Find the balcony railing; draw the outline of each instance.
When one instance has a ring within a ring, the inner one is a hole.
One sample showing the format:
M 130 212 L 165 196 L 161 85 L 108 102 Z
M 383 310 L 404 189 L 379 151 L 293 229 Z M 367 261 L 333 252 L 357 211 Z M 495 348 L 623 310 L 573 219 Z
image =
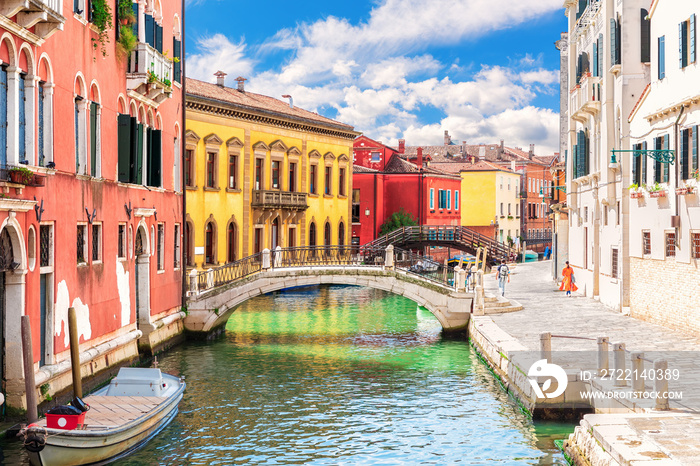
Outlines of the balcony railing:
M 136 47 L 132 52 L 129 60 L 127 82 L 128 89 L 137 90 L 145 95 L 146 97 L 159 103 L 166 99 L 171 93 L 171 85 L 173 65 L 171 60 L 146 43 L 139 42 Z
M 270 209 L 304 210 L 308 208 L 307 197 L 306 193 L 271 190 L 254 190 L 251 204 L 253 208 Z
M 571 117 L 575 120 L 580 121 L 584 121 L 590 116 L 594 116 L 601 110 L 601 97 L 602 91 L 601 78 L 585 75 L 581 79 L 580 84 L 572 89 L 570 94 L 570 107 Z

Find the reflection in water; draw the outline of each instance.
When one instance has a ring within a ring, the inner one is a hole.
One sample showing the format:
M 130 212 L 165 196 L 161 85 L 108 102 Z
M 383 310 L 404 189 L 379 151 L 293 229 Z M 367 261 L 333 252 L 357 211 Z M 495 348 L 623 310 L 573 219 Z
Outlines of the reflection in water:
M 256 298 L 239 307 L 229 320 L 225 337 L 213 343 L 192 342 L 178 347 L 160 358 L 161 370 L 186 376 L 188 387 L 176 420 L 146 447 L 116 464 L 125 465 L 158 464 L 378 464 L 459 463 L 472 464 L 566 464 L 551 442 L 572 432 L 573 425 L 533 424 L 504 393 L 464 340 L 442 337 L 439 324 L 433 316 L 406 299 L 380 291 L 355 287 L 325 287 L 282 292 Z

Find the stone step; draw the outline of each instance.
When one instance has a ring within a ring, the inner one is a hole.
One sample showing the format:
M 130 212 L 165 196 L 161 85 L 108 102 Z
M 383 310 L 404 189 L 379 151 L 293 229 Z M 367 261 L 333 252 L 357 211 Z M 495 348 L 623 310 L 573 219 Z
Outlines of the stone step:
M 523 306 L 518 302 L 514 300 L 509 300 L 505 298 L 500 297 L 497 302 L 485 302 L 484 311 L 485 314 L 496 314 L 512 312 L 518 311 L 523 309 Z

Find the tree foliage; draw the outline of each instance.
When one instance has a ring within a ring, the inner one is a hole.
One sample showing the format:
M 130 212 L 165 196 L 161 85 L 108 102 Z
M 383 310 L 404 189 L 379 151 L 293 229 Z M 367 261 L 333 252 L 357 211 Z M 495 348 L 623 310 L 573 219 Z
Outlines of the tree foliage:
M 416 219 L 408 211 L 407 213 L 402 207 L 399 211 L 395 212 L 381 225 L 379 235 L 383 236 L 392 232 L 404 226 L 414 226 L 418 224 Z

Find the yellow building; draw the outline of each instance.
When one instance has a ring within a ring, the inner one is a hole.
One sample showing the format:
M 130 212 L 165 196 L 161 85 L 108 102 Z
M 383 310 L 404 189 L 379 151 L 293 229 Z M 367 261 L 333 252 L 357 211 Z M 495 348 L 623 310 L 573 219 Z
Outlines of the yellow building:
M 270 97 L 245 91 L 242 78 L 238 78 L 238 88 L 225 87 L 220 73 L 217 85 L 187 78 L 185 162 L 186 207 L 185 242 L 188 265 L 202 268 L 228 263 L 269 248 L 314 245 L 345 245 L 350 237 L 351 219 L 351 204 L 348 194 L 352 192 L 352 142 L 358 134 L 352 127 L 293 106 L 290 98 L 289 103 Z
M 520 175 L 506 168 L 484 161 L 471 164 L 463 164 L 460 170 L 462 195 L 464 208 L 461 209 L 461 225 L 470 227 L 482 233 L 495 238 L 501 242 L 506 243 L 508 237 L 514 238 L 520 235 L 520 214 L 519 185 Z

